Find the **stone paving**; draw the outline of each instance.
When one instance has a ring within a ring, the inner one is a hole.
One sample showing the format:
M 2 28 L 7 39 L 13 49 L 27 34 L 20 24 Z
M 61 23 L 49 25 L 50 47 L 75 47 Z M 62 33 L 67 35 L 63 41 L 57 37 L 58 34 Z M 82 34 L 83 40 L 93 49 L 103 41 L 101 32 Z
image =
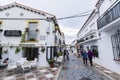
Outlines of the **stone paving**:
M 113 80 L 120 80 L 120 74 L 119 74 L 107 69 L 104 67 L 97 64 L 95 64 L 95 68 L 98 68 L 96 69 L 103 73 L 105 74 L 103 75 L 106 75 L 112 79 Z
M 56 77 L 60 67 L 51 68 L 47 67 L 43 67 L 39 68 L 35 68 L 28 71 L 23 72 L 21 71 L 13 71 L 15 72 L 11 71 L 13 72 L 8 72 L 4 70 L 0 70 L 0 80 L 55 80 Z
M 59 80 L 110 80 L 110 79 L 99 72 L 93 68 L 95 66 L 90 66 L 89 64 L 87 65 L 83 65 L 82 60 L 81 60 L 74 55 L 75 54 L 70 54 L 70 59 L 69 60 L 65 60 L 64 64 L 61 71 L 59 76 L 58 79 Z

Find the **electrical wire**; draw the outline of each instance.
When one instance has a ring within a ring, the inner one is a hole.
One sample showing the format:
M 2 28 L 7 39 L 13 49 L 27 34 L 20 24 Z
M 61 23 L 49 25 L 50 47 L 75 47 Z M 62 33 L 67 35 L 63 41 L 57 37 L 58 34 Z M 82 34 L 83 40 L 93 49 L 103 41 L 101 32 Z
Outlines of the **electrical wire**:
M 90 15 L 91 14 L 85 14 L 85 15 L 73 16 L 66 17 L 62 18 L 57 18 L 57 20 L 60 20 L 72 18 L 82 17 Z
M 82 17 L 87 16 L 91 14 L 92 13 L 90 12 L 94 10 L 91 10 L 84 12 L 71 16 L 59 18 L 56 19 L 59 20 L 60 20 L 72 18 Z M 88 14 L 85 14 L 86 13 Z
M 90 11 L 83 12 L 75 15 L 65 17 L 57 18 L 55 19 L 57 20 L 61 20 L 74 18 L 87 16 L 90 15 L 92 10 L 88 10 Z M 0 18 L 0 19 L 7 20 L 34 20 L 32 19 L 37 20 L 49 20 L 45 18 Z

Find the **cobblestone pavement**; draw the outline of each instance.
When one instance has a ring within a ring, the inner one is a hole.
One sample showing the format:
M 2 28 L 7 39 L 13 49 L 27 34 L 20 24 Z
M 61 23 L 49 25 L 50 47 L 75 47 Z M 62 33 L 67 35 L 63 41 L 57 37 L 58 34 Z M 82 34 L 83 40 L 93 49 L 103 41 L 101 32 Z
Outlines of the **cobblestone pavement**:
M 75 54 L 71 54 L 69 55 L 70 59 L 69 60 L 65 60 L 65 61 L 63 65 L 62 69 L 59 75 L 58 80 L 111 80 L 105 76 L 93 68 L 95 66 L 90 66 L 89 64 L 87 65 L 83 65 L 82 60 L 81 60 L 74 55 Z
M 39 67 L 37 68 L 35 68 L 28 71 L 23 72 L 20 70 L 21 71 L 16 70 L 13 72 L 14 71 L 8 72 L 7 72 L 4 70 L 0 70 L 0 80 L 56 80 L 56 77 L 58 73 L 60 67 L 56 67 L 52 68 L 48 67 L 40 67 L 42 68 Z

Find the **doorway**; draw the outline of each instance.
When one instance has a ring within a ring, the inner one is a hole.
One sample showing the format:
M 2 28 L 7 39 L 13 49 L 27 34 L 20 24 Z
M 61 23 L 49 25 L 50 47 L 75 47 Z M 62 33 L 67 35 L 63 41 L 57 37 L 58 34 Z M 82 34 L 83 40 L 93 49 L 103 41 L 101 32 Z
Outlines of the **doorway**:
M 27 59 L 28 60 L 35 60 L 33 59 L 38 58 L 39 54 L 38 53 L 38 48 L 26 48 L 25 53 L 25 55 L 24 55 Z

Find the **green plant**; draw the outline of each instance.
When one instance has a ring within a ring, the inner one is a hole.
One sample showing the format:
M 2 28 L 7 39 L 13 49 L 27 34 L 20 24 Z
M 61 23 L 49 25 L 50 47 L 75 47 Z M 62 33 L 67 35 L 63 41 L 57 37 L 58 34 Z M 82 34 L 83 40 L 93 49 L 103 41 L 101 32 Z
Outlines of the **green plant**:
M 32 57 L 28 57 L 27 59 L 28 61 L 32 61 L 36 58 Z
M 29 30 L 28 26 L 26 29 L 25 27 L 25 32 L 28 32 Z
M 26 48 L 24 47 L 22 47 L 23 54 L 25 52 Z
M 36 29 L 36 32 L 40 30 L 38 29 Z
M 55 62 L 55 60 L 53 59 L 49 59 L 48 62 L 48 64 L 54 64 Z
M 13 46 L 10 46 L 10 48 L 13 48 Z
M 6 50 L 4 51 L 2 52 L 6 54 L 8 53 L 8 50 Z
M 15 55 L 16 54 L 20 52 L 20 48 L 17 47 L 15 51 Z
M 43 52 L 44 54 L 45 48 L 46 47 L 41 47 L 41 52 Z
M 57 52 L 57 56 L 56 54 L 57 57 L 62 56 L 63 52 Z
M 25 42 L 26 34 L 25 32 L 22 34 L 21 43 L 24 42 Z

